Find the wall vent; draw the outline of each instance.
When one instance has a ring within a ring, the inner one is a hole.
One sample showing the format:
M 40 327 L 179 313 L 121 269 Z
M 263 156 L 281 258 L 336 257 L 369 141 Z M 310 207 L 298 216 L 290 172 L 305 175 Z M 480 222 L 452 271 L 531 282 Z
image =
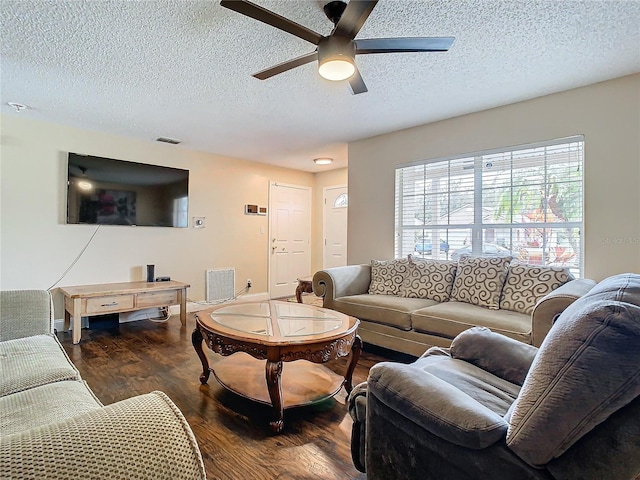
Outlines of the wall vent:
M 182 141 L 177 139 L 166 137 L 159 137 L 155 140 L 163 143 L 174 144 L 174 145 L 182 143 Z
M 214 269 L 206 270 L 206 302 L 212 302 L 234 298 L 235 278 L 235 268 L 223 268 L 221 269 Z

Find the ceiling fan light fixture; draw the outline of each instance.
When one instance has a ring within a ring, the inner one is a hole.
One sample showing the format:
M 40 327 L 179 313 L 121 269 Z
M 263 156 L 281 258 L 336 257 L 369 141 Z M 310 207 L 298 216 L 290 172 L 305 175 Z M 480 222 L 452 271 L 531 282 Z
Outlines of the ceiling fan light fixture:
M 332 163 L 333 161 L 333 159 L 328 157 L 319 157 L 321 158 L 316 158 L 312 161 L 318 165 L 328 165 Z
M 319 65 L 319 74 L 325 79 L 333 81 L 341 81 L 350 78 L 355 72 L 355 65 L 351 59 L 343 58 L 337 58 L 333 59 L 328 59 Z
M 336 81 L 340 81 L 348 79 L 355 73 L 356 69 L 354 58 L 355 56 L 355 45 L 353 41 L 347 38 L 338 36 L 324 37 L 318 45 L 318 70 L 320 75 L 327 80 Z

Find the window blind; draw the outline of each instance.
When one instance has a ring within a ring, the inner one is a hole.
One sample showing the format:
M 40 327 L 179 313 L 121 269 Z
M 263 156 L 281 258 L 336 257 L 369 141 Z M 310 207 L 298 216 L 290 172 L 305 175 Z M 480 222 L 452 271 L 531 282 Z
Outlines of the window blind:
M 568 267 L 576 277 L 582 275 L 583 184 L 584 138 L 580 136 L 545 143 L 480 153 L 401 166 L 396 169 L 395 203 L 396 219 L 396 257 L 403 257 L 409 254 L 432 258 L 457 260 L 461 255 L 510 256 L 525 263 Z

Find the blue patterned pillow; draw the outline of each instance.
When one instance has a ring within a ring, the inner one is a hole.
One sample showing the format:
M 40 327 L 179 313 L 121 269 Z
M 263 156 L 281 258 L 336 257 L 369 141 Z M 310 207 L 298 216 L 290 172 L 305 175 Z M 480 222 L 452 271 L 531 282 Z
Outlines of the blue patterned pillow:
M 401 286 L 403 285 L 404 279 L 408 273 L 409 263 L 409 259 L 396 259 L 392 260 L 372 260 L 371 265 L 371 281 L 369 289 L 369 294 L 394 295 L 399 295 Z
M 474 257 L 464 256 L 459 259 L 451 298 L 456 301 L 468 303 L 485 307 L 495 310 L 499 309 L 500 296 L 502 291 L 511 257 Z
M 449 300 L 453 286 L 457 264 L 457 262 L 451 261 L 425 260 L 411 259 L 409 266 L 409 270 L 400 291 L 400 295 L 404 297 L 417 298 L 425 298 L 434 300 L 440 302 L 445 302 Z

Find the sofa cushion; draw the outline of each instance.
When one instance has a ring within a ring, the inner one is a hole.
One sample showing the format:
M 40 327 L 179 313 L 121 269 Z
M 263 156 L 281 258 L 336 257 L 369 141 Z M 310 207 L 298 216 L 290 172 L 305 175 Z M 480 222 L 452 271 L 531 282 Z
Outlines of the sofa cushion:
M 554 324 L 541 346 L 514 406 L 506 444 L 520 457 L 533 466 L 541 466 L 560 456 L 584 435 L 619 409 L 640 396 L 640 309 L 636 303 L 640 300 L 640 274 L 626 274 L 608 278 L 567 308 Z
M 413 298 L 407 298 L 389 295 L 381 295 L 362 294 L 342 297 L 335 299 L 333 308 L 343 313 L 357 318 L 391 326 L 405 330 L 411 330 L 411 312 L 427 306 L 438 304 L 434 300 Z
M 444 337 L 453 338 L 464 331 L 475 326 L 485 326 L 493 331 L 527 343 L 531 343 L 531 316 L 506 310 L 492 310 L 467 303 L 451 301 L 430 306 L 414 311 L 411 316 L 411 323 L 414 329 L 418 332 L 435 334 Z
M 32 428 L 63 420 L 82 413 L 99 408 L 102 406 L 87 386 L 84 381 L 61 381 L 33 388 L 9 395 L 0 398 L 0 430 L 4 436 Z
M 527 314 L 531 314 L 537 302 L 546 295 L 574 278 L 567 269 L 559 267 L 517 264 L 510 265 L 500 299 L 500 308 Z
M 445 302 L 449 300 L 453 286 L 457 264 L 457 262 L 449 261 L 428 260 L 412 259 L 409 264 L 408 274 L 405 277 L 400 290 L 400 295 L 404 297 L 415 298 L 426 298 L 441 302 Z
M 23 338 L 0 342 L 0 388 L 0 397 L 6 395 L 53 382 L 68 380 L 79 380 L 81 375 L 69 359 L 61 345 L 54 335 L 38 335 Z
M 459 259 L 451 297 L 454 300 L 481 306 L 496 310 L 499 308 L 500 297 L 507 273 L 511 257 L 476 257 L 464 256 Z
M 409 264 L 409 259 L 395 259 L 391 260 L 371 260 L 371 281 L 368 293 L 382 295 L 399 295 L 402 284 L 408 272 Z

